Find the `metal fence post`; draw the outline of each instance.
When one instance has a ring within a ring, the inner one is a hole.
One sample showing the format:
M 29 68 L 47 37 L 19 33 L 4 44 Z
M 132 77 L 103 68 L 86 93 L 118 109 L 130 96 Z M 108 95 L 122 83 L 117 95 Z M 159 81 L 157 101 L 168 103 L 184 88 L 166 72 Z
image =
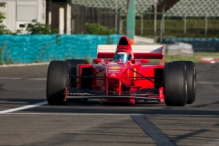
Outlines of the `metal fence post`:
M 154 43 L 156 43 L 156 35 L 157 27 L 156 29 L 157 22 L 156 18 L 157 20 L 157 6 L 156 1 L 158 0 L 154 0 Z
M 160 44 L 162 42 L 163 30 L 163 22 L 164 14 L 162 12 L 162 15 L 160 23 Z
M 184 15 L 184 36 L 186 33 L 186 15 Z
M 163 28 L 162 32 L 165 33 L 165 11 L 164 8 L 162 14 L 163 18 L 162 16 L 163 22 L 163 27 L 161 28 Z
M 141 34 L 143 37 L 143 33 L 144 23 L 143 24 L 144 18 L 143 20 L 144 15 L 142 13 L 141 18 Z
M 208 18 L 206 13 L 205 20 L 205 36 L 207 36 L 208 23 Z
M 117 19 L 118 15 L 118 0 L 115 0 L 115 4 L 116 2 L 115 7 L 116 5 L 115 10 L 115 33 L 118 33 L 117 26 L 117 21 L 118 17 Z

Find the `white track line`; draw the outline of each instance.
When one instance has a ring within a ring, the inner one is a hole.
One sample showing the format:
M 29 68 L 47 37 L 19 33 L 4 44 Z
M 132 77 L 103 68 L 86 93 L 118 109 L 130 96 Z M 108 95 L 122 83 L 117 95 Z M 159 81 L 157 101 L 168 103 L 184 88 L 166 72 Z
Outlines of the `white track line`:
M 0 77 L 0 79 L 7 80 L 46 80 L 46 78 L 14 78 L 4 77 Z
M 5 77 L 0 77 L 0 79 L 9 80 L 46 80 L 46 78 L 15 78 L 11 77 L 13 78 Z M 197 84 L 219 84 L 219 82 L 197 82 Z
M 14 64 L 4 65 L 0 65 L 0 68 L 11 67 L 19 67 L 30 66 L 34 66 L 45 65 L 49 65 L 50 62 L 44 62 L 40 63 L 33 63 L 19 64 Z
M 39 106 L 41 106 L 49 103 L 47 101 L 43 101 L 45 102 L 38 103 L 31 105 L 29 105 L 21 107 L 11 109 L 7 110 L 0 111 L 0 114 L 4 114 L 13 112 L 22 110 L 32 108 Z
M 23 79 L 30 80 L 46 80 L 46 78 L 25 78 Z
M 9 113 L 7 114 L 14 115 L 45 115 L 60 116 L 107 116 L 105 115 L 110 116 L 128 116 L 131 114 L 117 114 L 101 113 L 63 113 L 61 112 L 57 113 L 59 112 L 54 113 L 42 112 L 43 113 L 35 112 L 37 113 L 27 112 L 23 113 L 25 112 L 20 112 L 18 113 Z
M 138 115 L 142 113 L 138 113 L 132 114 L 133 113 L 122 114 L 118 114 L 114 113 L 116 114 L 108 113 L 68 113 L 58 112 L 54 113 L 42 112 L 43 113 L 38 112 L 32 113 L 34 112 L 21 112 L 17 113 L 8 113 L 6 114 L 17 115 L 43 115 L 60 116 L 107 116 L 105 115 L 110 116 L 121 116 Z M 156 116 L 171 117 L 169 116 L 174 117 L 180 117 L 178 116 L 183 117 L 219 117 L 219 115 L 194 115 L 178 114 L 179 115 L 175 114 L 144 114 L 142 115 L 149 116 Z
M 6 77 L 0 77 L 0 79 L 4 79 L 7 80 L 5 79 L 12 80 L 46 80 L 46 78 L 18 78 L 10 77 L 12 78 Z M 197 84 L 219 84 L 219 82 L 197 82 Z
M 219 82 L 196 82 L 199 84 L 219 84 Z

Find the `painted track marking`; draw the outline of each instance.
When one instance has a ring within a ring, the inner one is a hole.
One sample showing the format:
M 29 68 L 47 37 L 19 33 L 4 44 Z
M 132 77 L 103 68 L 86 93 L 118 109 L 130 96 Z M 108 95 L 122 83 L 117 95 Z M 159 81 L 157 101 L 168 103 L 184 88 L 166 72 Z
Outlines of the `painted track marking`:
M 168 136 L 163 133 L 162 132 L 162 131 L 146 118 L 144 115 L 140 114 L 131 114 L 130 117 L 141 127 L 144 132 L 150 136 L 157 145 L 158 146 L 176 146 L 175 142 L 174 142 L 169 138 L 168 137 Z
M 9 113 L 22 110 L 36 107 L 41 106 L 49 103 L 46 101 L 43 102 L 37 103 L 32 105 L 28 105 L 21 107 L 11 109 L 0 111 L 0 115 L 1 114 Z
M 46 78 L 20 78 L 10 77 L 12 78 L 8 77 L 0 77 L 0 79 L 9 80 L 46 80 Z M 197 84 L 219 84 L 219 82 L 197 82 Z
M 46 80 L 46 78 L 14 78 L 4 77 L 0 77 L 0 79 L 7 80 Z
M 119 114 L 115 113 L 117 114 L 107 113 L 68 113 L 58 112 L 54 113 L 44 112 L 20 112 L 16 113 L 10 112 L 12 113 L 8 113 L 6 114 L 17 115 L 46 115 L 59 116 L 63 115 L 64 116 L 88 116 L 86 115 L 91 116 L 89 115 L 96 116 L 107 116 L 105 115 L 110 116 L 119 116 L 134 115 L 132 114 L 128 114 L 130 113 L 124 114 Z M 144 114 L 142 115 L 149 116 L 160 116 L 167 117 L 165 116 L 170 117 L 170 116 L 174 117 L 180 117 L 178 116 L 183 117 L 219 117 L 219 115 L 192 115 L 170 114 Z M 139 114 L 141 114 L 140 112 Z
M 42 81 L 40 80 L 44 81 L 48 79 L 44 78 L 20 78 L 10 77 L 12 78 L 6 77 L 0 77 L 0 79 L 7 80 L 37 80 Z M 219 84 L 219 82 L 197 82 L 197 84 Z
M 196 82 L 199 84 L 219 84 L 219 82 Z
M 157 146 L 161 146 L 165 145 L 172 146 L 176 146 L 176 143 L 173 141 L 157 127 L 144 116 L 145 115 L 140 114 L 100 114 L 106 116 L 107 115 L 128 115 L 132 118 L 135 123 L 139 125 L 142 130 L 149 136 L 151 137 L 154 142 L 155 142 Z M 79 114 L 75 113 L 71 114 L 53 113 L 11 113 L 13 112 L 22 110 L 36 107 L 48 104 L 48 102 L 46 101 L 38 103 L 31 105 L 27 105 L 22 107 L 10 109 L 8 110 L 0 111 L 0 114 L 21 114 L 38 115 L 42 114 L 61 115 L 87 115 L 85 114 Z M 99 114 L 92 114 L 93 115 L 101 115 Z M 88 115 L 92 115 L 90 114 L 86 114 Z

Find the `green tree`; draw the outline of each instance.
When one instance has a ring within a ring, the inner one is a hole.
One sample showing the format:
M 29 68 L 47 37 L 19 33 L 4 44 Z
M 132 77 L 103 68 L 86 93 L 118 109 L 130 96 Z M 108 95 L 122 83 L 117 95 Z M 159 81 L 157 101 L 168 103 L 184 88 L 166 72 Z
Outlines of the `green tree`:
M 105 43 L 109 44 L 113 44 L 113 39 L 110 38 L 110 35 L 113 34 L 115 33 L 113 32 L 115 32 L 113 28 L 111 29 L 105 26 L 103 26 L 97 23 L 86 23 L 85 26 L 85 33 L 89 34 L 100 35 L 106 35 L 107 37 L 107 42 Z
M 102 35 L 110 35 L 114 33 L 115 32 L 114 29 L 110 29 L 107 27 L 101 25 L 97 23 L 86 23 L 85 26 L 85 33 L 89 34 Z
M 12 34 L 12 33 L 9 29 L 8 30 L 6 26 L 2 24 L 3 20 L 4 18 L 5 20 L 5 17 L 1 11 L 0 14 L 0 34 Z
M 52 29 L 49 24 L 44 24 L 37 22 L 37 20 L 36 19 L 32 20 L 32 23 L 27 24 L 27 26 L 26 31 L 31 34 L 57 34 L 58 32 L 58 30 Z

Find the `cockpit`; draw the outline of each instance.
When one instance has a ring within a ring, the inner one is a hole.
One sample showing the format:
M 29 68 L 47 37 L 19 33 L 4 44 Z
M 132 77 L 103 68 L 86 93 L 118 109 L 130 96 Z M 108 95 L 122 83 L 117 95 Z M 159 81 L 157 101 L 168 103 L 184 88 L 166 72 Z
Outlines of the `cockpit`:
M 116 62 L 120 62 L 125 63 L 130 60 L 131 60 L 131 54 L 129 55 L 125 52 L 119 52 L 115 54 L 114 57 L 114 61 Z

